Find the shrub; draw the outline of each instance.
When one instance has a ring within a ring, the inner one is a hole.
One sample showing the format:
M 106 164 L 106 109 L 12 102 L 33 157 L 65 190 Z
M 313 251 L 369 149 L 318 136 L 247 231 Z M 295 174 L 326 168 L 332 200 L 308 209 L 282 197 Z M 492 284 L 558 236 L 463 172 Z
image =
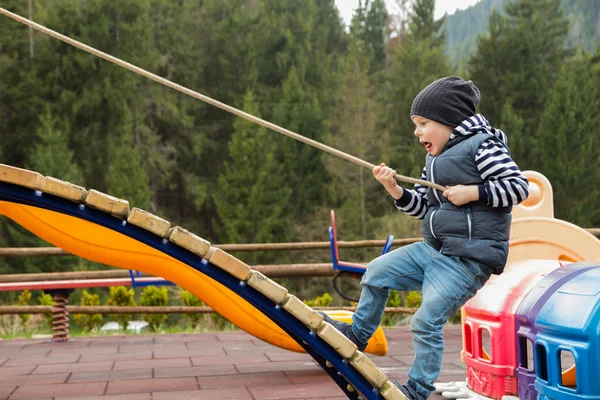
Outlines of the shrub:
M 403 314 L 393 313 L 384 313 L 381 323 L 382 326 L 393 326 L 402 318 Z M 399 291 L 392 290 L 388 299 L 386 303 L 386 307 L 400 307 L 402 304 L 402 298 Z
M 421 306 L 422 302 L 422 296 L 420 292 L 414 291 L 412 291 L 407 294 L 406 299 L 406 307 L 411 308 L 417 308 Z
M 145 306 L 166 306 L 168 302 L 168 291 L 166 287 L 146 286 L 141 294 L 140 305 Z M 150 324 L 149 325 L 153 332 L 158 332 L 162 324 L 167 317 L 167 314 L 143 314 L 143 319 Z
M 85 330 L 90 331 L 96 331 L 102 322 L 103 318 L 101 314 L 74 314 L 74 320 L 83 326 Z M 84 289 L 82 293 L 82 298 L 80 304 L 82 306 L 100 306 L 99 294 L 90 294 Z
M 18 297 L 18 302 L 16 303 L 20 306 L 25 306 L 29 305 L 32 295 L 28 290 L 24 290 Z M 23 328 L 25 328 L 27 323 L 31 316 L 30 314 L 19 314 L 19 317 L 21 321 Z
M 45 306 L 52 306 L 54 305 L 52 297 L 50 294 L 42 294 L 42 295 L 38 297 L 38 299 L 40 303 L 40 305 Z M 53 327 L 53 322 L 52 313 L 46 313 L 48 314 L 44 314 L 48 328 L 49 327 L 52 331 Z
M 185 306 L 204 306 L 204 303 L 200 299 L 190 292 L 182 289 L 181 294 L 181 298 Z M 203 317 L 203 314 L 191 313 L 187 313 L 184 316 L 191 326 L 195 330 Z
M 329 293 L 325 293 L 321 296 L 317 296 L 314 300 L 304 300 L 304 303 L 308 305 L 308 306 L 315 307 L 319 306 L 323 307 L 330 306 L 333 300 L 333 298 Z
M 107 305 L 112 306 L 135 306 L 136 304 L 134 298 L 134 290 L 121 286 L 117 287 L 110 287 L 110 297 L 108 301 L 107 300 Z M 132 314 L 110 314 L 109 317 L 118 323 L 123 331 L 125 331 L 129 323 L 132 319 Z

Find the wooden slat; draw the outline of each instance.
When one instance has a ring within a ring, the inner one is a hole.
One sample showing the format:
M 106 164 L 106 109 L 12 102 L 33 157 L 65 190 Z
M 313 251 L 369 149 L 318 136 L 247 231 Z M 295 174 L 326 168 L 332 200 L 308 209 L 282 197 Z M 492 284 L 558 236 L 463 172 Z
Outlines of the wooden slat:
M 247 281 L 248 285 L 252 287 L 263 294 L 277 304 L 282 304 L 288 294 L 288 290 L 267 277 L 261 273 L 257 271 L 252 270 L 249 275 Z
M 128 223 L 139 227 L 151 232 L 160 237 L 165 237 L 171 225 L 170 222 L 155 215 L 138 208 L 133 208 L 129 214 L 127 221 Z
M 308 306 L 294 295 L 289 295 L 287 299 L 283 304 L 282 307 L 287 311 L 298 319 L 308 327 L 314 330 L 318 329 L 323 320 L 323 316 L 319 313 Z
M 381 370 L 370 358 L 366 356 L 361 352 L 357 351 L 354 356 L 350 360 L 350 364 L 356 368 L 376 389 L 381 389 L 388 380 L 388 376 L 384 373 Z
M 200 256 L 204 258 L 206 255 L 210 247 L 210 242 L 207 241 L 180 227 L 177 226 L 170 229 L 167 235 L 168 239 L 172 242 L 190 251 L 195 254 Z
M 226 271 L 233 276 L 242 281 L 246 281 L 252 268 L 240 260 L 220 249 L 211 246 L 205 258 L 212 264 Z
M 89 191 L 89 192 L 85 200 L 85 204 L 90 207 L 109 213 L 114 216 L 122 219 L 126 219 L 129 213 L 129 204 L 127 200 L 120 199 L 98 191 L 93 189 Z
M 384 387 L 380 390 L 380 394 L 387 400 L 408 400 L 407 398 L 394 383 L 389 379 L 383 386 Z
M 88 193 L 86 189 L 80 186 L 75 185 L 69 182 L 64 181 L 51 177 L 45 177 L 38 188 L 40 191 L 70 200 L 77 203 L 83 202 Z
M 0 181 L 18 185 L 26 187 L 32 189 L 37 189 L 41 183 L 44 177 L 37 172 L 19 168 L 3 164 L 0 164 Z
M 345 336 L 334 327 L 330 324 L 326 322 L 322 322 L 321 326 L 317 332 L 318 336 L 320 337 L 337 351 L 341 355 L 346 359 L 350 359 L 355 354 L 357 350 L 357 346 Z

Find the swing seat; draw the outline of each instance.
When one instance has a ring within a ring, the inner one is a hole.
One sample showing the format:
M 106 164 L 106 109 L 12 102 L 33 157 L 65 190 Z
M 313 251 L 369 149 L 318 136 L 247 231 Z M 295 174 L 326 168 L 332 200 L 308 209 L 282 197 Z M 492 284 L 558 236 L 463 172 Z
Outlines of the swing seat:
M 329 229 L 330 247 L 333 266 L 334 270 L 355 273 L 362 275 L 366 270 L 366 264 L 352 263 L 340 260 L 337 236 L 334 210 L 330 210 L 331 225 Z M 394 236 L 390 234 L 385 243 L 381 253 L 382 255 L 388 252 L 391 248 Z

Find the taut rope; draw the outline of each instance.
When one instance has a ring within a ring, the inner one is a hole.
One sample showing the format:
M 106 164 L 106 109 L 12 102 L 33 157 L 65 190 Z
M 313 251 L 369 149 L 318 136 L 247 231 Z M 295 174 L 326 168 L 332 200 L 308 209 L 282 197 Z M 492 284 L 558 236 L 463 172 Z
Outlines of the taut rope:
M 218 101 L 163 78 L 122 60 L 84 44 L 52 30 L 0 7 L 0 13 L 37 30 L 97 56 L 157 82 L 192 97 L 203 101 L 238 116 L 292 138 L 315 147 L 321 150 L 337 156 L 372 170 L 375 165 L 354 156 L 328 146 L 316 141 L 244 112 L 233 107 Z M 446 189 L 442 186 L 434 183 L 396 174 L 395 180 L 411 183 L 416 183 L 443 191 Z

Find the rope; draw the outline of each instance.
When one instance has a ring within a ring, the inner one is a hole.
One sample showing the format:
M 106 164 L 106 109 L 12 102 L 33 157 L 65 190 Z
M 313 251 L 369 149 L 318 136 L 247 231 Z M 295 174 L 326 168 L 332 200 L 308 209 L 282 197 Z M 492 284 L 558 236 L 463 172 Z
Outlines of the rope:
M 0 13 L 37 30 L 113 63 L 180 92 L 197 99 L 229 112 L 240 117 L 317 148 L 321 150 L 347 160 L 356 164 L 372 170 L 375 165 L 306 137 L 247 113 L 194 91 L 156 75 L 134 65 L 84 44 L 52 30 L 0 7 Z M 399 181 L 410 183 L 419 184 L 443 191 L 446 189 L 442 186 L 434 183 L 396 174 L 394 178 Z

